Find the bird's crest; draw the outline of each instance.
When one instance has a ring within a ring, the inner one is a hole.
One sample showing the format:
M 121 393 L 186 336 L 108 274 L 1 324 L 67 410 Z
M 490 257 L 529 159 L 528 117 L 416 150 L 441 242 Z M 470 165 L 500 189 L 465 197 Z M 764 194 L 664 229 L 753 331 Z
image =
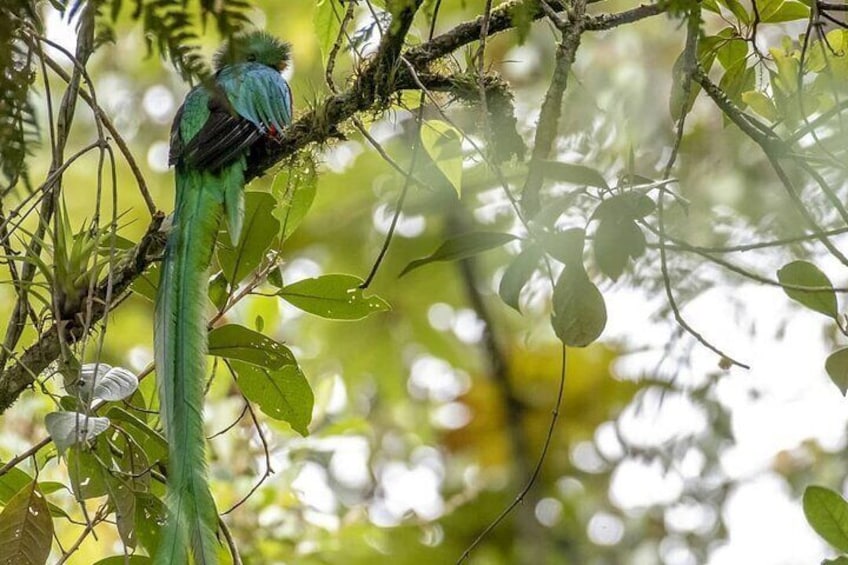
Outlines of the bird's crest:
M 233 38 L 219 49 L 214 58 L 214 64 L 216 72 L 227 65 L 249 62 L 257 62 L 281 71 L 285 69 L 290 61 L 291 51 L 291 45 L 263 31 L 254 31 L 233 37 Z

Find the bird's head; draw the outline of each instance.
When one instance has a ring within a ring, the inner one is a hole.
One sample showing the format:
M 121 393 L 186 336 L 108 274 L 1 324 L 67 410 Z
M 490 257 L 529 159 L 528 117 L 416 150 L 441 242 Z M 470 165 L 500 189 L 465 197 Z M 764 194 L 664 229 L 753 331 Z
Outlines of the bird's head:
M 214 64 L 216 71 L 226 66 L 239 63 L 254 62 L 266 65 L 280 71 L 284 70 L 290 62 L 291 45 L 263 31 L 254 31 L 233 37 L 231 41 L 227 42 L 215 55 Z

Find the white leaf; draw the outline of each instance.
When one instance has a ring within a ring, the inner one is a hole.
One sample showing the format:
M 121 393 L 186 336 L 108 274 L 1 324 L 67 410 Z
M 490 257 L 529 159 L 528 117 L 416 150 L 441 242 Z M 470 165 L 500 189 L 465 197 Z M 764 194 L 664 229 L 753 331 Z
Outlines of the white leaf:
M 133 394 L 138 387 L 138 379 L 135 374 L 126 369 L 119 367 L 113 367 L 107 371 L 103 377 L 98 379 L 94 385 L 94 398 L 98 398 L 107 401 L 117 401 L 128 397 Z
M 66 449 L 74 444 L 94 438 L 108 428 L 111 421 L 105 417 L 94 417 L 75 412 L 53 412 L 46 415 L 45 420 L 45 425 L 60 454 Z
M 80 396 L 82 400 L 99 399 L 107 401 L 117 401 L 129 397 L 138 388 L 138 378 L 129 370 L 119 367 L 113 367 L 104 363 L 89 363 L 83 365 L 80 372 L 80 380 L 75 391 L 68 391 Z

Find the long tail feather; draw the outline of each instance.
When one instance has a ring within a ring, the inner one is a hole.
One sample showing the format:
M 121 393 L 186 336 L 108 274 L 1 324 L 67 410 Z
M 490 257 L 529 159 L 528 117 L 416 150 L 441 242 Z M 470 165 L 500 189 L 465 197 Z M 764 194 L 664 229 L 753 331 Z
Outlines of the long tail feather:
M 206 476 L 205 439 L 202 422 L 203 400 L 206 372 L 207 270 L 223 210 L 226 191 L 231 182 L 243 186 L 243 163 L 238 163 L 218 174 L 177 168 L 177 199 L 173 230 L 169 237 L 162 266 L 156 307 L 155 334 L 156 367 L 161 411 L 169 446 L 168 497 L 169 518 L 155 560 L 156 565 L 187 565 L 189 545 L 196 565 L 213 565 L 217 563 L 216 550 L 217 513 Z

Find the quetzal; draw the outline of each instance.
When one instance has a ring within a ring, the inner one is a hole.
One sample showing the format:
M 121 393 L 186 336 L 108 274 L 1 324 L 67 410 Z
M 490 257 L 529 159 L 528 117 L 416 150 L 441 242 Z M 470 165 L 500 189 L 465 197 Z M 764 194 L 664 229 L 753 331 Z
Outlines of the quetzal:
M 214 58 L 215 74 L 211 80 L 192 89 L 177 113 L 171 130 L 169 164 L 176 165 L 176 205 L 162 265 L 155 314 L 155 356 L 161 415 L 169 446 L 167 489 L 168 520 L 154 561 L 159 565 L 187 565 L 190 547 L 196 565 L 216 564 L 217 511 L 206 478 L 205 445 L 202 418 L 207 360 L 207 304 L 208 268 L 222 216 L 226 215 L 231 240 L 238 242 L 243 218 L 243 191 L 247 171 L 255 170 L 257 158 L 277 141 L 282 130 L 292 122 L 292 102 L 290 88 L 280 72 L 290 63 L 290 45 L 262 32 L 253 32 L 233 38 Z

